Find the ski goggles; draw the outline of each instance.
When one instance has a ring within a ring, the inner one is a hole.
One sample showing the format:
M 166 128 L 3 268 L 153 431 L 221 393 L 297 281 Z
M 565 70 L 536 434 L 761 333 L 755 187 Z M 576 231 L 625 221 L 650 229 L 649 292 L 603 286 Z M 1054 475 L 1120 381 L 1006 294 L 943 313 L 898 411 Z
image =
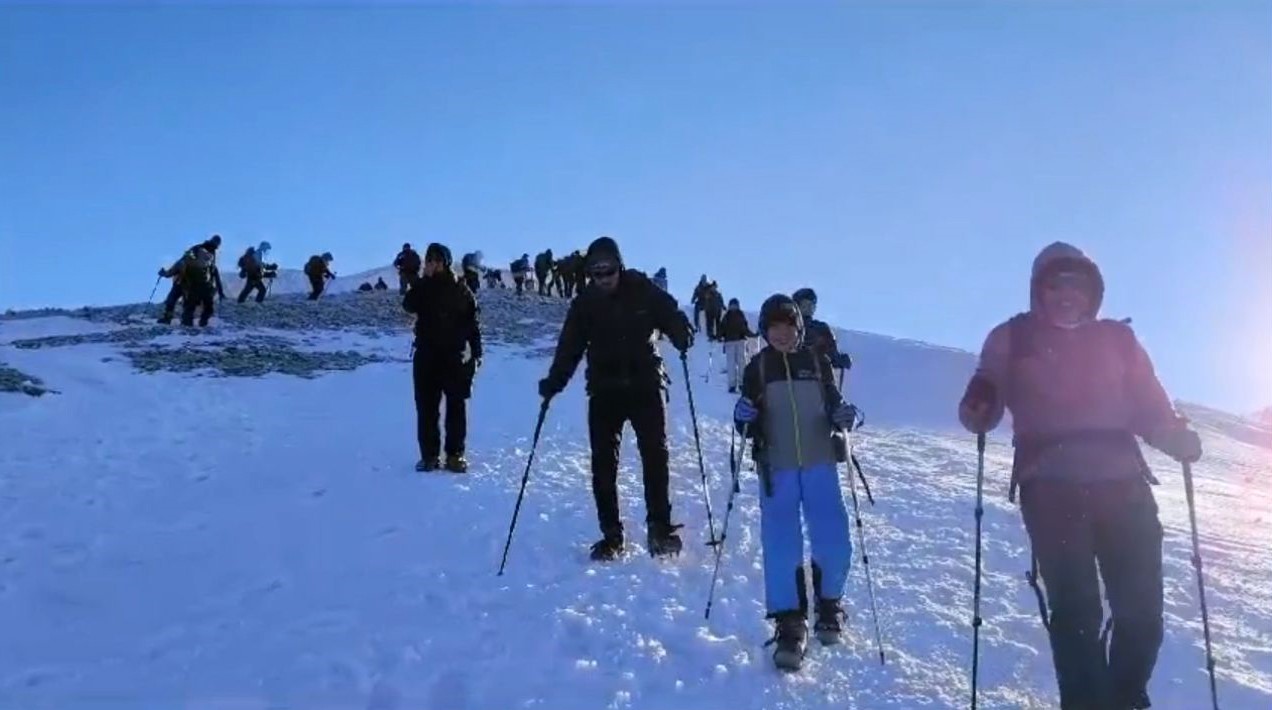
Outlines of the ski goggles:
M 588 275 L 595 279 L 604 279 L 612 277 L 618 273 L 619 268 L 616 263 L 605 261 L 588 266 Z

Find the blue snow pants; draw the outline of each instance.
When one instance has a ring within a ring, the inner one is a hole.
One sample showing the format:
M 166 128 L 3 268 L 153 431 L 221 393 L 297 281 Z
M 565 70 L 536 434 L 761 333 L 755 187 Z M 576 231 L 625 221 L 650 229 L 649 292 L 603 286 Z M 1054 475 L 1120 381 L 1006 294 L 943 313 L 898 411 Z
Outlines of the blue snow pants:
M 804 537 L 801 510 L 809 532 L 812 561 L 821 569 L 820 586 L 815 591 L 818 598 L 838 599 L 842 596 L 851 562 L 852 550 L 849 521 L 836 465 L 830 463 L 797 470 L 779 470 L 770 472 L 772 494 L 768 496 L 762 476 L 759 484 L 761 515 L 761 537 L 763 556 L 767 615 L 800 609 L 798 571 L 803 564 Z

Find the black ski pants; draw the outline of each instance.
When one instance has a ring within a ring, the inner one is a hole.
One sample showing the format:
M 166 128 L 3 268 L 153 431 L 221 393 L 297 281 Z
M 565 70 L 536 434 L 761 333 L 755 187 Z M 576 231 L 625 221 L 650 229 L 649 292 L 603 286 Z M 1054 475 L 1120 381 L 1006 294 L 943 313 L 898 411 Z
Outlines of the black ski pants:
M 185 290 L 180 279 L 174 277 L 172 285 L 170 290 L 164 301 L 164 310 L 160 320 L 163 322 L 169 322 L 174 315 L 177 303 L 184 298 Z
M 195 309 L 201 307 L 199 326 L 206 326 L 214 312 L 214 291 L 211 284 L 194 284 L 187 289 L 183 296 L 183 309 L 181 320 L 182 326 L 193 326 Z
M 1147 481 L 1138 478 L 1081 483 L 1040 478 L 1023 484 L 1021 491 L 1022 514 L 1046 589 L 1050 611 L 1050 639 L 1062 708 L 1126 708 L 1145 694 L 1163 638 L 1163 590 L 1162 533 L 1157 506 Z M 1107 650 L 1101 640 L 1102 608 L 1100 589 L 1101 578 L 1111 613 L 1112 629 Z
M 603 536 L 620 535 L 624 532 L 619 509 L 617 481 L 619 454 L 624 424 L 628 422 L 632 424 L 642 462 L 647 525 L 659 523 L 670 525 L 671 507 L 669 496 L 669 459 L 666 430 L 666 402 L 664 390 L 657 386 L 644 388 L 628 388 L 597 391 L 590 396 L 588 419 L 591 451 L 592 485 L 600 528 Z
M 256 291 L 255 301 L 260 304 L 265 299 L 266 293 L 266 287 L 261 277 L 249 275 L 243 288 L 236 301 L 241 304 L 245 302 L 252 291 Z
M 479 290 L 480 284 L 480 274 L 475 270 L 470 270 L 466 269 L 463 273 L 465 283 L 471 291 L 475 293 Z
M 308 277 L 311 287 L 311 291 L 308 297 L 308 300 L 317 300 L 323 291 L 325 286 L 325 279 L 323 275 L 315 276 L 311 275 Z
M 706 322 L 706 328 L 708 340 L 715 341 L 719 335 L 719 328 L 722 315 L 722 311 L 711 309 L 705 310 Z
M 422 460 L 439 458 L 442 451 L 442 435 L 439 426 L 440 408 L 445 398 L 445 454 L 458 456 L 465 453 L 467 426 L 466 402 L 471 390 L 471 374 L 456 355 L 449 359 L 433 357 L 426 353 L 416 350 L 413 361 L 413 378 L 415 403 L 417 414 L 417 439 Z

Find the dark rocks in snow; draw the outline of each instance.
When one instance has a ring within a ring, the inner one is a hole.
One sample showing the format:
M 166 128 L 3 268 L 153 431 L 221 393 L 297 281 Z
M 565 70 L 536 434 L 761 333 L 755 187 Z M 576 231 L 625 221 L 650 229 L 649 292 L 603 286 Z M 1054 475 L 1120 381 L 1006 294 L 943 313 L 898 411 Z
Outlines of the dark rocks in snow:
M 25 394 L 38 397 L 50 392 L 39 378 L 25 374 L 6 365 L 0 364 L 0 392 Z
M 402 309 L 400 294 L 377 292 L 325 295 L 316 302 L 294 294 L 273 297 L 262 303 L 220 302 L 210 329 L 154 324 L 161 306 L 140 304 L 69 311 L 40 311 L 41 316 L 62 315 L 125 327 L 102 333 L 52 336 L 13 341 L 13 348 L 34 349 L 97 344 L 118 345 L 135 368 L 144 372 L 193 372 L 206 370 L 222 376 L 258 376 L 275 372 L 311 378 L 323 370 L 352 370 L 364 364 L 387 361 L 385 356 L 351 351 L 325 352 L 321 336 L 330 332 L 351 333 L 370 339 L 399 338 L 409 342 L 415 318 Z M 485 343 L 525 347 L 530 358 L 550 355 L 570 302 L 531 294 L 519 297 L 510 290 L 482 290 L 477 293 Z M 153 341 L 166 337 L 180 342 L 173 344 Z
M 307 352 L 298 350 L 282 339 L 255 338 L 250 341 L 246 340 L 203 346 L 188 342 L 177 347 L 151 346 L 125 349 L 125 354 L 136 369 L 145 372 L 184 372 L 211 371 L 220 376 L 241 377 L 257 377 L 272 373 L 288 374 L 304 378 L 313 378 L 323 371 L 352 370 L 365 364 L 386 361 L 382 357 L 350 351 L 322 352 Z

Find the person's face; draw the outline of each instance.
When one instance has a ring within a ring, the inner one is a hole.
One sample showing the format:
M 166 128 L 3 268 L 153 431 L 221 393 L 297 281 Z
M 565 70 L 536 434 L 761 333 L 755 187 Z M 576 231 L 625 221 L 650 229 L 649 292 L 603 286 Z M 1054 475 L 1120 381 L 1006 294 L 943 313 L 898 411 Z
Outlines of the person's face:
M 766 334 L 766 338 L 770 345 L 781 352 L 788 353 L 794 352 L 798 346 L 799 336 L 797 326 L 787 321 L 779 321 L 770 324 Z
M 424 263 L 424 276 L 431 277 L 441 272 L 444 268 L 444 264 L 440 261 L 429 260 Z
M 1090 277 L 1080 272 L 1060 272 L 1046 278 L 1042 284 L 1041 293 L 1041 302 L 1046 317 L 1054 324 L 1063 327 L 1072 327 L 1078 325 L 1087 318 L 1092 306 Z
M 619 268 L 616 263 L 605 261 L 590 266 L 588 272 L 594 283 L 606 293 L 611 293 L 616 290 L 619 282 Z
M 804 318 L 812 318 L 816 309 L 816 302 L 810 299 L 803 299 L 798 302 L 798 306 Z

